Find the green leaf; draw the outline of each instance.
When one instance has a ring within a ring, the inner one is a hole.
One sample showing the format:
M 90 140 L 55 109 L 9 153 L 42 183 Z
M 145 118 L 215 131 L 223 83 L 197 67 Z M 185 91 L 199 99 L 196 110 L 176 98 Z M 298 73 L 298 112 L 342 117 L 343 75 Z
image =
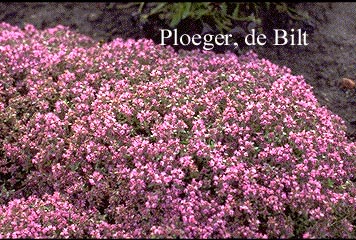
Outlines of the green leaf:
M 215 23 L 216 23 L 220 32 L 223 33 L 223 30 L 230 31 L 231 29 L 230 27 L 226 25 L 222 22 L 218 18 L 214 16 Z
M 167 2 L 162 2 L 164 3 L 159 3 L 155 8 L 150 11 L 150 15 L 156 14 L 156 13 L 160 12 L 161 9 L 167 5 Z
M 193 15 L 195 19 L 199 19 L 203 16 L 208 15 L 206 14 L 210 11 L 207 9 L 198 9 L 194 11 L 193 14 L 195 15 Z
M 170 27 L 174 27 L 177 26 L 182 18 L 180 14 L 174 14 L 172 18 L 171 23 L 169 25 Z
M 76 171 L 79 167 L 80 166 L 80 162 L 76 162 L 72 164 L 71 163 L 70 167 L 72 171 Z
M 184 5 L 184 9 L 182 15 L 182 19 L 183 19 L 187 18 L 190 14 L 190 12 L 192 4 L 191 2 L 186 2 Z
M 334 182 L 330 179 L 329 178 L 327 182 L 328 186 L 328 187 L 333 188 L 334 184 Z
M 142 13 L 142 10 L 144 6 L 145 2 L 141 2 L 139 6 L 138 12 L 141 13 Z
M 240 4 L 236 4 L 236 6 L 232 14 L 232 17 L 235 19 L 237 19 L 239 14 L 239 10 Z
M 184 4 L 182 3 L 179 3 L 175 4 L 176 8 L 175 6 L 176 11 L 173 15 L 170 23 L 170 27 L 172 27 L 172 28 L 178 25 L 182 18 L 182 16 L 184 9 Z
M 228 14 L 227 13 L 227 5 L 224 1 L 220 6 L 221 10 L 221 14 L 224 15 Z

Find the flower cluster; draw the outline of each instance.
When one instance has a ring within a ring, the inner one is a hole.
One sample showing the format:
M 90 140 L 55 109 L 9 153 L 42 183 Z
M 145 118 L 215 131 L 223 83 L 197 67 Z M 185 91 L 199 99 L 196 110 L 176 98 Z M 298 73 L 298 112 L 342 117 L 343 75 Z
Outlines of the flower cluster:
M 106 236 L 109 232 L 112 237 L 130 237 L 130 235 L 124 233 L 120 233 L 118 226 L 111 225 L 100 219 L 96 213 L 96 209 L 85 211 L 77 209 L 71 204 L 66 201 L 66 199 L 57 192 L 51 195 L 45 194 L 41 199 L 35 196 L 31 196 L 26 200 L 22 198 L 11 201 L 6 205 L 0 206 L 1 217 L 0 220 L 1 227 L 0 238 L 82 238 L 86 236 L 90 236 L 98 238 Z
M 0 237 L 132 237 L 229 238 L 356 237 L 356 187 L 355 183 L 356 145 L 346 139 L 343 120 L 319 105 L 310 87 L 301 76 L 294 76 L 288 68 L 278 66 L 252 53 L 238 57 L 232 53 L 218 54 L 206 51 L 186 51 L 174 52 L 173 48 L 156 45 L 150 40 L 117 39 L 103 45 L 61 26 L 41 31 L 28 24 L 24 30 L 2 23 L 0 29 Z

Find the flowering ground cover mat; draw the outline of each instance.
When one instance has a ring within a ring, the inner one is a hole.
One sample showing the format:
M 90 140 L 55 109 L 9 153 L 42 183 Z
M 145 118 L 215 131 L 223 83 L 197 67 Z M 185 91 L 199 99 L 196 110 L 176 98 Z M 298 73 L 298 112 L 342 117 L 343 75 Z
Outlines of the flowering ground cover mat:
M 149 40 L 125 40 L 118 38 L 108 43 L 100 43 L 61 26 L 40 31 L 28 24 L 23 30 L 2 22 L 0 31 L 0 238 L 85 238 L 89 237 L 104 238 L 226 238 L 355 237 L 356 204 L 355 199 L 355 143 L 346 140 L 344 120 L 320 105 L 302 76 L 294 76 L 288 68 L 278 66 L 252 52 L 238 57 L 233 53 L 218 54 L 207 51 L 174 51 L 171 47 L 158 45 Z

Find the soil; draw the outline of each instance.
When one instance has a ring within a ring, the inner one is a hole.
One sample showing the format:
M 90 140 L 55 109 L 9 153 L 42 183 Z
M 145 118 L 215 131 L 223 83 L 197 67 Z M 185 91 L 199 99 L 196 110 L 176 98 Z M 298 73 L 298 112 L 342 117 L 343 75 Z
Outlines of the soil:
M 269 39 L 273 28 L 289 29 L 294 28 L 299 28 L 308 33 L 307 46 L 275 46 L 268 44 L 258 47 L 242 46 L 238 50 L 227 47 L 214 50 L 218 52 L 235 51 L 237 55 L 253 49 L 260 57 L 268 59 L 281 66 L 288 66 L 295 75 L 303 75 L 307 83 L 311 85 L 319 103 L 344 119 L 347 126 L 347 134 L 350 140 L 356 141 L 356 90 L 343 90 L 334 83 L 344 77 L 356 80 L 356 57 L 354 51 L 356 47 L 356 3 L 350 2 L 336 2 L 332 3 L 297 3 L 296 9 L 308 13 L 309 18 L 302 21 L 290 21 L 274 15 L 264 17 L 264 28 Z M 18 3 L 0 3 L 0 21 L 23 27 L 26 22 L 32 24 L 39 29 L 54 27 L 59 24 L 69 27 L 97 40 L 110 41 L 118 37 L 126 39 L 150 38 L 159 43 L 159 29 L 166 26 L 161 20 L 153 18 L 146 25 L 138 20 L 138 5 L 123 3 L 108 3 L 104 2 L 94 3 L 67 2 L 57 3 L 44 2 Z M 201 33 L 201 29 L 194 22 L 184 21 L 178 27 L 187 33 Z M 154 4 L 146 3 L 146 9 Z M 242 28 L 244 32 L 249 26 Z

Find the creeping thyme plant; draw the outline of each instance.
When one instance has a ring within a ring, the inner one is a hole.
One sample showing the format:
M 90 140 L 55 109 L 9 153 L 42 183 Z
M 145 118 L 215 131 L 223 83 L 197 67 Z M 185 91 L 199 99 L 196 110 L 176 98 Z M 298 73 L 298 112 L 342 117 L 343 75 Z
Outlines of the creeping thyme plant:
M 343 120 L 319 105 L 310 87 L 301 76 L 294 76 L 288 68 L 275 65 L 265 59 L 260 59 L 253 53 L 238 57 L 232 53 L 220 54 L 195 50 L 175 52 L 172 48 L 158 45 L 149 40 L 123 40 L 119 38 L 109 43 L 100 44 L 63 26 L 40 31 L 28 24 L 23 30 L 2 22 L 0 29 L 0 238 L 217 238 L 251 238 L 332 237 L 355 238 L 356 203 L 355 196 L 356 145 L 346 139 Z

